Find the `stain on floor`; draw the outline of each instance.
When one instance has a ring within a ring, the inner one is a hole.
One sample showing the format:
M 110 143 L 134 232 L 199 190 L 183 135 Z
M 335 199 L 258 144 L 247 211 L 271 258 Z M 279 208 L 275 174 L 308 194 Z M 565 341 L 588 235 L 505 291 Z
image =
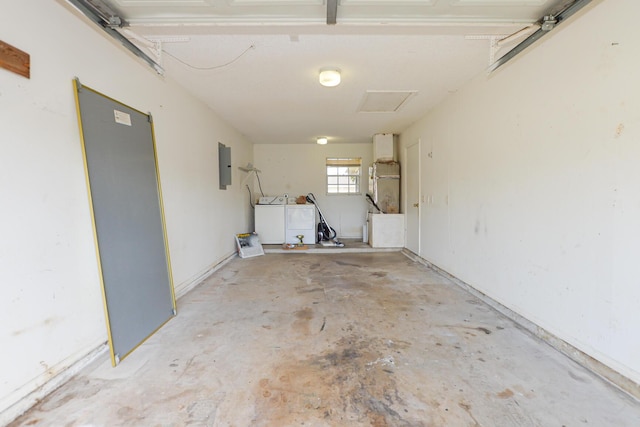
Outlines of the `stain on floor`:
M 261 379 L 258 384 L 257 398 L 255 403 L 256 415 L 252 421 L 253 425 L 302 425 L 309 422 L 323 422 L 329 425 L 405 426 L 423 426 L 422 421 L 407 414 L 404 400 L 396 382 L 394 368 L 394 346 L 379 340 L 365 340 L 358 334 L 352 333 L 334 343 L 324 352 L 285 362 L 272 367 L 267 378 Z
M 292 426 L 457 427 L 568 426 L 587 425 L 628 427 L 640 425 L 640 404 L 523 331 L 519 327 L 439 274 L 397 252 L 376 253 L 308 254 L 274 254 L 232 261 L 178 301 L 179 315 L 113 369 L 106 357 L 71 380 L 9 426 L 155 426 L 286 427 Z

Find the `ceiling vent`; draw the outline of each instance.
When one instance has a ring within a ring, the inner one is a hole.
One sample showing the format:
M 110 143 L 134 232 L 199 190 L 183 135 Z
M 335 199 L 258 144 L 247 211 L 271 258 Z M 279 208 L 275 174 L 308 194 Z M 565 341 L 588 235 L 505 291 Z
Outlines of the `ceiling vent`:
M 357 112 L 397 112 L 408 100 L 408 99 L 417 93 L 417 91 L 367 91 L 364 96 L 360 106 Z

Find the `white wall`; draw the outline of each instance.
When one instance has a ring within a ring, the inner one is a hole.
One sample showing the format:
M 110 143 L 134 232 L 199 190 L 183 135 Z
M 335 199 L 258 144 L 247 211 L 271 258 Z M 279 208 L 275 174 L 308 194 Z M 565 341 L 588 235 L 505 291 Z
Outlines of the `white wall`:
M 640 167 L 640 57 L 637 50 L 640 44 L 640 2 L 633 0 L 597 2 L 562 25 L 528 51 L 489 76 L 481 75 L 401 135 L 403 148 L 421 139 L 421 193 L 433 197 L 434 203 L 421 205 L 421 256 L 634 381 L 640 383 L 640 265 Z
M 368 206 L 364 196 L 368 187 L 368 167 L 372 161 L 372 144 L 352 144 L 348 143 L 334 144 L 330 143 L 326 145 L 310 144 L 254 144 L 255 165 L 261 172 L 260 177 L 265 195 L 281 195 L 285 193 L 295 197 L 312 193 L 316 196 L 319 206 L 330 225 L 336 230 L 338 237 L 349 238 L 362 238 L 362 227 L 365 223 Z M 326 195 L 326 157 L 362 157 L 362 195 Z M 254 196 L 260 196 L 258 185 L 255 181 Z
M 246 230 L 251 224 L 249 205 L 238 182 L 242 177 L 234 166 L 233 185 L 226 191 L 218 190 L 217 141 L 231 146 L 234 165 L 252 161 L 252 147 L 242 137 L 174 83 L 157 76 L 152 70 L 104 35 L 62 2 L 22 2 L 0 0 L 0 39 L 31 54 L 31 80 L 0 68 L 0 219 L 0 297 L 4 303 L 0 315 L 0 425 L 8 421 L 17 409 L 13 404 L 104 343 L 107 338 L 72 85 L 72 78 L 77 75 L 82 83 L 135 108 L 153 114 L 173 273 L 178 294 L 192 285 L 191 281 L 234 252 L 233 232 Z

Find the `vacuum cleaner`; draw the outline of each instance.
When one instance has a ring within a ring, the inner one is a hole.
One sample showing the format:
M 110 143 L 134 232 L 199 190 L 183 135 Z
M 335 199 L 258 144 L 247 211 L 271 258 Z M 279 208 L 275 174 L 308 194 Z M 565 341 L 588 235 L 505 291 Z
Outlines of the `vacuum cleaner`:
M 343 243 L 336 239 L 337 234 L 335 230 L 329 224 L 322 213 L 318 205 L 314 193 L 309 193 L 306 197 L 306 201 L 314 205 L 319 215 L 320 221 L 317 227 L 317 243 L 322 243 L 322 241 L 328 241 L 332 242 L 334 246 L 344 247 L 344 243 Z

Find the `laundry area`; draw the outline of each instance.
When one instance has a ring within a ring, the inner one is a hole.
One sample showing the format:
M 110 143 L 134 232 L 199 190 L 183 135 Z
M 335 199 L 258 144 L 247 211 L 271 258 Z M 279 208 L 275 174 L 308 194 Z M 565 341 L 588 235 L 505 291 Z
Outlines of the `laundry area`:
M 640 407 L 628 396 L 564 356 L 434 270 L 399 252 L 317 254 L 271 254 L 249 259 L 235 258 L 180 300 L 180 314 L 115 369 L 104 359 L 82 372 L 9 426 L 299 426 L 445 426 L 449 427 L 478 426 L 638 426 Z
M 326 194 L 322 194 L 323 203 L 332 203 L 331 198 L 337 199 L 338 211 L 348 214 L 365 210 L 361 224 L 345 221 L 342 215 L 328 218 L 314 193 L 292 196 L 285 192 L 275 195 L 265 195 L 263 190 L 264 172 L 252 164 L 238 168 L 249 175 L 242 182 L 252 182 L 259 193 L 256 197 L 249 191 L 253 204 L 255 225 L 254 232 L 262 245 L 281 245 L 284 250 L 304 251 L 317 246 L 328 247 L 345 247 L 345 242 L 339 236 L 352 240 L 356 238 L 374 248 L 403 248 L 405 231 L 404 214 L 400 213 L 401 167 L 397 159 L 396 134 L 377 134 L 372 136 L 372 144 L 363 151 L 365 161 L 372 157 L 372 162 L 368 164 L 363 163 L 363 157 L 341 158 L 327 157 L 325 169 L 314 178 L 326 176 Z M 290 175 L 286 175 L 287 182 L 280 183 L 281 187 L 291 188 L 294 179 L 294 188 L 301 188 L 301 181 L 309 180 L 311 185 L 317 188 L 316 183 L 308 178 L 310 174 L 298 174 L 293 170 Z M 270 164 L 268 173 L 274 174 L 278 167 Z M 350 203 L 353 208 L 338 205 Z

